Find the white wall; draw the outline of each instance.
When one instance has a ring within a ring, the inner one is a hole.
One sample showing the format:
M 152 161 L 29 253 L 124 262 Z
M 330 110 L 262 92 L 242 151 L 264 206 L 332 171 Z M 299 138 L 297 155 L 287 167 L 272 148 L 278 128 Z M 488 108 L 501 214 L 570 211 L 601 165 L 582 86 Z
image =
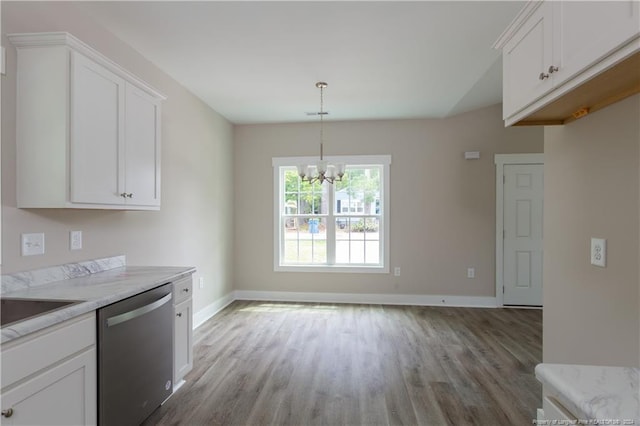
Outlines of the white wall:
M 639 159 L 640 151 L 640 94 L 567 125 L 545 128 L 544 294 L 543 347 L 543 362 L 631 366 L 640 366 L 640 306 L 639 299 L 640 277 L 638 267 L 640 256 L 640 217 L 639 213 L 640 191 Z M 607 267 L 601 268 L 590 265 L 590 237 L 607 238 Z
M 8 48 L 7 75 L 2 78 L 2 240 L 3 274 L 81 260 L 123 254 L 130 265 L 191 265 L 198 269 L 196 276 L 205 278 L 205 289 L 194 288 L 194 308 L 196 312 L 230 294 L 233 286 L 232 262 L 233 246 L 233 128 L 230 123 L 127 45 L 99 26 L 72 3 L 56 2 L 2 2 L 3 45 Z M 160 212 L 151 212 L 51 209 L 16 209 L 15 173 L 16 52 L 4 35 L 12 32 L 68 31 L 167 95 L 162 107 L 162 206 Z M 43 256 L 20 257 L 20 234 L 26 232 L 45 232 L 46 252 Z M 83 230 L 83 250 L 71 252 L 68 247 L 68 230 Z
M 319 128 L 317 123 L 235 126 L 235 235 L 236 239 L 235 280 L 237 290 L 354 293 L 380 293 L 495 297 L 495 168 L 492 157 L 497 153 L 543 152 L 543 128 L 504 128 L 499 105 L 445 119 L 345 122 L 328 122 L 325 128 L 325 155 L 391 154 L 392 158 L 391 171 L 390 229 L 391 267 L 401 266 L 402 277 L 394 277 L 390 274 L 364 274 L 273 272 L 273 191 L 271 157 L 319 155 Z M 481 150 L 481 160 L 465 162 L 463 153 Z M 466 279 L 468 266 L 476 267 L 476 279 Z

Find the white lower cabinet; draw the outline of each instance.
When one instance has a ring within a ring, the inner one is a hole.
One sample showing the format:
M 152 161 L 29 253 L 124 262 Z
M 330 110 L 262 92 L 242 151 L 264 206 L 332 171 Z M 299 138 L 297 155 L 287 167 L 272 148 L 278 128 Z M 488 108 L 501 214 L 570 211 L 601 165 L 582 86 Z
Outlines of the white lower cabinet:
M 1 395 L 2 425 L 95 425 L 97 421 L 97 370 L 95 312 L 87 314 L 22 338 L 10 342 L 2 347 L 2 385 Z
M 577 420 L 576 416 L 571 413 L 563 406 L 552 397 L 548 396 L 544 396 L 543 400 L 543 404 L 544 420 L 551 421 L 570 421 L 572 422 Z M 574 424 L 572 423 L 565 423 L 568 424 Z
M 174 334 L 174 390 L 181 385 L 185 375 L 192 369 L 193 365 L 193 305 L 191 293 L 192 293 L 192 277 L 190 276 L 174 283 L 174 319 L 175 323 Z
M 174 362 L 175 369 L 174 374 L 174 383 L 179 383 L 187 373 L 191 370 L 193 365 L 192 346 L 192 300 L 190 299 L 175 306 L 174 310 L 176 315 L 175 322 Z
M 23 383 L 2 394 L 3 418 L 2 425 L 85 425 L 96 424 L 95 412 L 96 408 L 96 349 L 89 349 L 66 361 L 61 364 L 46 370 Z M 7 410 L 12 410 L 11 416 Z

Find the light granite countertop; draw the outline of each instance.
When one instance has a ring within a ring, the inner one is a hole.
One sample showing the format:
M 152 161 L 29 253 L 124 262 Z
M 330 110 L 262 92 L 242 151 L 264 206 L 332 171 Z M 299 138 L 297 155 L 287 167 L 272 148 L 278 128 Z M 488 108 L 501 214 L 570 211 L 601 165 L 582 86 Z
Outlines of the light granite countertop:
M 145 291 L 190 275 L 195 272 L 195 267 L 169 267 L 125 266 L 124 256 L 66 265 L 2 277 L 2 297 L 57 300 L 72 300 L 81 302 L 38 316 L 14 323 L 2 328 L 0 343 L 4 344 L 15 339 L 83 314 Z
M 537 378 L 544 386 L 546 392 L 554 397 L 561 404 L 581 420 L 589 422 L 584 424 L 625 424 L 640 425 L 640 368 L 542 363 L 536 366 L 535 373 Z M 592 423 L 598 419 L 603 423 Z

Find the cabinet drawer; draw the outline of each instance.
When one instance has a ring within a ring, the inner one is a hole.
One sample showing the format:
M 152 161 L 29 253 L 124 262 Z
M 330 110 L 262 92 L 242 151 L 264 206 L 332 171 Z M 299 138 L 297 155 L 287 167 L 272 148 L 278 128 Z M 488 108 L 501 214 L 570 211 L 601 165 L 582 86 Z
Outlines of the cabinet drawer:
M 189 276 L 174 282 L 173 292 L 174 302 L 174 306 L 188 299 L 192 296 L 192 278 L 193 277 Z
M 1 364 L 2 372 L 0 385 L 2 389 L 69 356 L 95 344 L 96 340 L 96 327 L 95 310 L 90 313 L 13 341 L 3 347 Z

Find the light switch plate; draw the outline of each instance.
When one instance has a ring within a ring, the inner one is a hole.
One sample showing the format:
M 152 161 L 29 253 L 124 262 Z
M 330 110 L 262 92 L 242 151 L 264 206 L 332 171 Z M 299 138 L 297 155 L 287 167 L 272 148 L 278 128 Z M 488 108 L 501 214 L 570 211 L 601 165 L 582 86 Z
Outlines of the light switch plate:
M 467 270 L 467 278 L 475 278 L 475 268 L 473 267 L 468 267 Z
M 45 251 L 44 240 L 44 233 L 30 233 L 26 234 L 21 234 L 21 252 L 22 256 L 42 255 Z
M 598 238 L 591 238 L 591 264 L 595 266 L 606 267 L 606 239 Z

